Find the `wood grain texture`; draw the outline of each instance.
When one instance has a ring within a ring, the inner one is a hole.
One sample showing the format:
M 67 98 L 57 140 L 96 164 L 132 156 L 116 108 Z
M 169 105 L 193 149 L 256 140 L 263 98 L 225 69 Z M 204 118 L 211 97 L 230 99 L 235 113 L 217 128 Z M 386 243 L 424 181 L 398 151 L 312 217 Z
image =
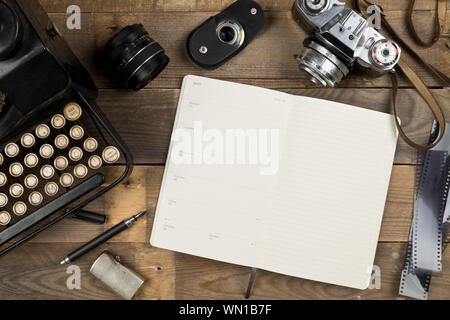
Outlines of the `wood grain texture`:
M 67 30 L 65 7 L 61 7 L 50 15 L 57 25 L 65 38 L 93 76 L 97 85 L 101 88 L 115 88 L 119 86 L 107 70 L 102 57 L 102 50 L 107 40 L 122 27 L 134 23 L 143 23 L 152 36 L 162 44 L 171 60 L 168 68 L 148 87 L 155 88 L 179 88 L 184 75 L 193 73 L 217 78 L 234 80 L 241 79 L 248 83 L 271 88 L 309 88 L 314 86 L 299 69 L 295 57 L 303 48 L 302 41 L 308 35 L 293 21 L 289 9 L 284 5 L 282 11 L 268 11 L 266 29 L 249 47 L 227 64 L 215 71 L 204 71 L 193 64 L 186 55 L 185 44 L 188 34 L 203 21 L 215 13 L 214 11 L 154 10 L 149 9 L 162 7 L 156 2 L 136 1 L 137 5 L 127 7 L 127 2 L 112 0 L 91 2 L 108 9 L 108 3 L 129 9 L 123 10 L 112 8 L 106 13 L 91 6 L 83 7 L 81 30 Z M 392 11 L 386 10 L 390 22 L 396 31 L 428 62 L 446 74 L 450 74 L 450 58 L 448 54 L 448 29 L 445 30 L 444 38 L 431 48 L 421 48 L 413 42 L 405 25 L 405 12 L 398 8 Z M 356 70 L 341 83 L 341 87 L 392 87 L 388 76 L 372 78 Z M 439 86 L 443 85 L 419 65 L 404 54 L 405 58 L 410 62 L 413 68 L 428 86 Z M 415 15 L 416 25 L 426 25 L 433 21 L 433 10 L 419 10 Z M 409 83 L 402 79 L 399 85 L 409 87 Z M 190 2 L 179 2 L 185 9 L 190 6 L 185 4 Z M 205 3 L 206 8 L 211 1 L 194 3 Z M 404 0 L 396 2 L 408 3 Z
M 112 0 L 85 0 L 78 1 L 84 12 L 106 12 L 110 13 L 121 12 L 133 12 L 164 11 L 168 12 L 175 11 L 189 12 L 204 11 L 219 11 L 223 9 L 234 2 L 234 0 L 124 0 L 120 1 Z M 290 10 L 295 0 L 258 0 L 258 2 L 263 7 L 265 11 L 286 11 Z M 39 0 L 48 13 L 65 13 L 67 7 L 74 4 L 72 0 Z M 383 0 L 374 0 L 370 2 L 380 5 L 386 11 L 402 11 L 408 9 L 408 1 L 403 0 L 399 1 Z M 434 11 L 436 6 L 434 0 L 416 0 L 415 11 Z M 352 0 L 341 0 L 351 7 Z
M 250 268 L 233 265 L 153 248 L 145 243 L 108 243 L 91 252 L 76 262 L 81 270 L 81 290 L 68 290 L 65 284 L 69 276 L 66 272 L 66 267 L 58 265 L 58 260 L 81 243 L 56 243 L 44 245 L 28 243 L 14 254 L 2 259 L 0 270 L 0 298 L 5 299 L 118 299 L 111 291 L 89 273 L 90 267 L 103 250 L 107 250 L 115 256 L 119 256 L 121 263 L 135 271 L 147 281 L 138 293 L 135 299 L 242 299 L 249 279 Z M 361 291 L 282 275 L 264 271 L 258 271 L 251 299 L 405 299 L 397 295 L 405 248 L 405 244 L 391 243 L 381 243 L 378 248 L 375 263 L 381 269 L 381 288 Z M 430 299 L 449 299 L 450 273 L 446 272 L 439 278 L 433 278 Z M 445 265 L 450 265 L 450 254 L 445 254 L 443 260 Z
M 105 226 L 95 226 L 67 219 L 16 250 L 0 259 L 0 299 L 118 299 L 115 295 L 88 272 L 95 258 L 105 249 L 119 257 L 124 265 L 136 271 L 147 280 L 136 299 L 243 299 L 251 269 L 154 248 L 148 244 L 173 125 L 182 77 L 187 74 L 196 74 L 281 90 L 292 94 L 316 97 L 389 113 L 390 83 L 387 77 L 370 79 L 356 71 L 342 83 L 342 89 L 319 89 L 314 87 L 298 69 L 294 56 L 300 52 L 306 33 L 292 21 L 290 10 L 294 0 L 258 0 L 267 12 L 267 27 L 258 39 L 240 55 L 217 71 L 203 71 L 190 62 L 185 52 L 185 41 L 188 33 L 202 21 L 226 7 L 234 0 L 81 0 L 40 0 L 61 31 L 64 37 L 88 69 L 101 89 L 98 103 L 133 152 L 137 166 L 132 175 L 114 190 L 89 205 L 86 209 L 109 215 Z M 258 271 L 252 299 L 404 299 L 397 294 L 412 212 L 416 153 L 401 141 L 398 146 L 384 214 L 375 264 L 381 268 L 381 289 L 360 291 L 281 275 L 264 271 Z M 102 56 L 102 48 L 109 37 L 127 24 L 142 22 L 153 37 L 165 47 L 172 61 L 168 68 L 145 90 L 136 93 L 121 89 L 105 66 Z M 58 262 L 69 252 L 116 223 L 143 209 L 148 209 L 150 213 L 146 218 L 137 222 L 128 232 L 124 232 L 76 262 L 81 269 L 82 290 L 68 290 L 66 286 L 68 275 Z M 405 23 L 405 12 L 410 0 L 376 0 L 384 9 L 394 28 L 429 62 L 446 74 L 450 74 L 449 35 L 449 11 L 442 40 L 430 49 L 418 48 L 412 41 Z M 417 92 L 403 78 L 399 95 L 402 121 L 409 135 L 418 142 L 424 142 L 428 136 L 431 116 Z M 431 25 L 435 14 L 435 1 L 416 0 L 415 22 L 425 39 L 431 36 L 431 28 L 421 27 Z M 430 299 L 450 299 L 450 255 L 448 250 L 443 257 L 444 272 L 442 276 L 433 278 Z M 448 120 L 450 116 L 450 90 L 441 88 L 441 84 L 413 61 L 412 66 L 427 85 L 435 87 L 433 94 L 441 104 Z M 78 3 L 82 11 L 82 30 L 70 30 L 66 29 L 67 6 Z M 111 171 L 122 169 L 118 166 Z

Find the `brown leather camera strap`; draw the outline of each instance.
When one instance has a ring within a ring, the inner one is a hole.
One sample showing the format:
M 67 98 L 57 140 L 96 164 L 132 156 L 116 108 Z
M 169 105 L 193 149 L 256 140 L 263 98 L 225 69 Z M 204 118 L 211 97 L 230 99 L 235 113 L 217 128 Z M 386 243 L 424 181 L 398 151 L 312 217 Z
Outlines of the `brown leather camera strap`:
M 396 124 L 400 135 L 408 145 L 416 149 L 425 151 L 430 149 L 439 143 L 442 138 L 445 131 L 446 123 L 444 115 L 440 106 L 424 83 L 402 58 L 401 58 L 397 66 L 414 86 L 428 105 L 439 125 L 439 129 L 440 133 L 438 139 L 432 143 L 425 145 L 421 145 L 414 142 L 406 135 L 401 126 L 397 110 L 397 104 L 398 84 L 397 73 L 391 73 L 392 87 L 392 106 Z M 424 60 L 396 33 L 387 20 L 382 14 L 382 21 L 385 28 L 402 48 L 407 51 L 418 60 L 432 73 L 446 85 L 450 87 L 450 79 L 445 75 Z M 446 0 L 437 0 L 437 23 L 436 32 L 434 38 L 429 42 L 430 46 L 439 40 L 443 26 L 445 22 L 446 4 Z M 408 14 L 409 25 L 412 26 L 412 17 L 415 0 L 410 0 L 411 2 Z M 358 0 L 354 0 L 354 8 L 362 14 Z M 415 40 L 420 39 L 413 26 L 411 30 L 414 35 Z M 367 6 L 374 5 L 366 0 L 362 0 Z M 423 41 L 418 41 L 421 46 Z M 383 11 L 381 7 L 379 8 Z
M 446 0 L 437 0 L 436 9 L 437 10 L 436 17 L 435 32 L 433 37 L 431 40 L 427 41 L 422 40 L 416 31 L 413 21 L 413 15 L 415 3 L 415 0 L 410 0 L 410 6 L 408 10 L 407 20 L 412 34 L 417 43 L 425 47 L 430 47 L 439 40 L 445 23 L 446 9 Z
M 425 151 L 432 148 L 438 144 L 444 135 L 446 124 L 445 118 L 440 106 L 433 96 L 430 91 L 413 70 L 401 59 L 398 64 L 403 73 L 415 87 L 423 98 L 427 103 L 435 118 L 439 125 L 439 136 L 437 140 L 427 145 L 421 145 L 414 142 L 405 134 L 400 122 L 397 110 L 397 100 L 398 86 L 397 73 L 393 72 L 390 74 L 392 82 L 392 100 L 393 112 L 397 128 L 401 137 L 404 139 L 407 144 L 416 149 Z

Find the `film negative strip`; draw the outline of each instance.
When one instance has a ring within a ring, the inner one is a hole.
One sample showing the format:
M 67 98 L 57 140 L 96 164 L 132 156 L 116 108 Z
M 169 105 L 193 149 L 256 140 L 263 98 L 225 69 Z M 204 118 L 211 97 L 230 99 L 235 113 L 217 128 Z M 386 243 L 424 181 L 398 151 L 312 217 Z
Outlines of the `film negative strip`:
M 443 243 L 443 250 L 450 241 L 450 198 L 449 194 L 450 188 L 450 157 L 449 157 L 445 171 L 444 179 L 445 179 L 442 196 L 441 214 L 442 218 L 442 225 L 441 227 Z
M 445 243 L 449 236 L 450 208 L 449 192 L 450 186 L 450 134 L 446 134 L 439 145 L 432 150 L 417 155 L 423 166 L 417 166 L 413 216 L 411 225 L 404 266 L 402 272 L 399 294 L 410 297 L 423 300 L 427 300 L 433 274 L 438 276 L 442 271 L 442 255 Z M 434 141 L 439 131 L 436 123 L 432 130 L 430 140 Z

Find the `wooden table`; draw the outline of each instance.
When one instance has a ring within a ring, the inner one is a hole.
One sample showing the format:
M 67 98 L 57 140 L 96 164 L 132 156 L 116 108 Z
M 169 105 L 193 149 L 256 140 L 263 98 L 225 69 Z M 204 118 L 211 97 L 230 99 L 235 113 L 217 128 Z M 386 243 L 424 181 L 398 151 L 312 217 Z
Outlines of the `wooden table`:
M 136 166 L 134 172 L 128 180 L 99 200 L 89 205 L 88 209 L 107 214 L 109 218 L 106 226 L 94 226 L 69 220 L 62 222 L 0 260 L 0 299 L 116 299 L 115 295 L 89 274 L 89 266 L 105 248 L 120 257 L 123 264 L 135 270 L 148 280 L 137 296 L 138 299 L 242 299 L 250 276 L 250 268 L 237 266 L 153 248 L 148 243 L 167 153 L 182 78 L 187 74 L 201 75 L 261 86 L 295 94 L 322 98 L 382 111 L 389 112 L 390 82 L 388 77 L 370 79 L 354 73 L 340 85 L 340 89 L 317 89 L 298 69 L 294 56 L 300 52 L 305 33 L 292 19 L 290 11 L 293 0 L 259 0 L 266 10 L 267 24 L 264 33 L 241 54 L 217 71 L 203 71 L 190 62 L 185 51 L 185 43 L 188 33 L 201 22 L 230 4 L 232 0 L 96 0 L 40 0 L 43 5 L 75 52 L 93 76 L 100 91 L 98 103 L 132 150 Z M 360 291 L 261 271 L 257 274 L 252 299 L 404 299 L 397 295 L 412 211 L 415 169 L 417 164 L 415 151 L 399 141 L 375 263 L 381 268 L 381 289 Z M 171 58 L 171 64 L 151 85 L 137 93 L 121 89 L 106 70 L 100 55 L 105 41 L 122 26 L 138 22 L 143 23 L 153 37 L 161 43 Z M 143 209 L 149 209 L 152 214 L 106 244 L 76 262 L 81 269 L 81 290 L 68 290 L 65 283 L 69 275 L 59 262 L 66 254 L 103 230 Z M 443 38 L 429 50 L 416 46 L 405 26 L 405 13 L 409 0 L 376 0 L 385 10 L 392 25 L 425 59 L 446 74 L 450 74 L 449 35 L 449 11 Z M 431 117 L 418 93 L 402 78 L 399 97 L 403 122 L 408 133 L 418 141 L 426 141 Z M 448 250 L 443 258 L 444 270 L 442 277 L 433 277 L 429 299 L 450 299 L 450 255 Z M 411 64 L 442 105 L 446 114 L 450 117 L 450 92 L 415 62 Z M 415 22 L 425 37 L 430 36 L 435 10 L 435 1 L 419 0 L 416 5 Z M 66 29 L 67 7 L 73 4 L 80 5 L 82 12 L 81 30 Z

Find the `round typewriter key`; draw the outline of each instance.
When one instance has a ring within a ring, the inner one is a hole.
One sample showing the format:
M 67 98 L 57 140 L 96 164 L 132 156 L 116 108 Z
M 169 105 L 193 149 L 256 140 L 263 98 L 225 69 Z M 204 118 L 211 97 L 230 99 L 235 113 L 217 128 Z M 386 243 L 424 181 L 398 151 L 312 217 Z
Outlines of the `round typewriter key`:
M 56 169 L 61 171 L 62 170 L 66 169 L 68 165 L 68 160 L 64 156 L 60 156 L 56 158 L 54 162 L 54 166 Z
M 4 226 L 8 225 L 11 220 L 11 217 L 9 213 L 5 211 L 1 212 L 0 213 L 0 225 Z
M 73 176 L 72 175 L 68 173 L 64 173 L 60 178 L 60 184 L 64 187 L 69 187 L 73 184 L 74 180 Z
M 94 170 L 99 169 L 102 165 L 102 160 L 99 156 L 95 155 L 93 156 L 91 156 L 88 161 L 89 167 Z
M 8 202 L 8 198 L 5 194 L 1 193 L 0 194 L 0 207 L 4 207 L 6 206 Z
M 89 138 L 85 140 L 84 145 L 84 149 L 89 152 L 93 152 L 97 150 L 98 146 L 98 143 L 96 139 L 94 138 Z
M 21 216 L 25 214 L 27 210 L 27 207 L 25 203 L 20 201 L 16 203 L 15 203 L 13 207 L 13 213 L 18 216 Z
M 37 137 L 41 138 L 39 139 L 43 139 L 47 138 L 50 134 L 50 129 L 47 125 L 43 124 L 42 124 L 37 127 L 35 132 Z
M 35 143 L 35 138 L 32 134 L 28 133 L 27 133 L 23 135 L 21 139 L 21 143 L 23 147 L 28 148 L 32 147 Z
M 39 182 L 38 178 L 35 175 L 31 174 L 30 174 L 25 177 L 24 183 L 27 188 L 32 189 L 36 188 Z
M 56 129 L 60 129 L 64 127 L 66 123 L 64 116 L 58 114 L 54 116 L 53 117 L 51 121 L 52 126 Z
M 50 182 L 46 184 L 45 189 L 45 193 L 49 196 L 54 196 L 58 193 L 59 189 L 58 185 L 54 182 Z
M 9 171 L 10 175 L 14 177 L 18 177 L 22 175 L 24 170 L 22 165 L 21 164 L 16 162 L 17 163 L 14 163 L 10 166 Z
M 34 192 L 32 192 L 29 196 L 29 201 L 33 206 L 37 206 L 41 204 L 43 200 L 43 198 L 42 194 L 36 191 Z
M 84 129 L 81 127 L 77 125 L 71 128 L 70 133 L 71 138 L 75 140 L 80 140 L 84 135 Z
M 5 154 L 9 157 L 11 158 L 17 156 L 19 152 L 19 148 L 17 144 L 13 143 L 9 143 L 5 148 Z
M 58 135 L 55 139 L 55 146 L 59 149 L 66 149 L 69 144 L 69 139 L 66 135 L 60 134 L 62 135 Z
M 14 198 L 18 198 L 22 196 L 24 191 L 24 190 L 23 186 L 17 183 L 16 183 L 12 185 L 11 185 L 10 189 L 10 193 Z
M 82 114 L 82 110 L 80 106 L 76 103 L 72 102 L 72 103 L 67 104 L 64 109 L 64 115 L 66 119 L 70 121 L 74 121 L 78 120 L 81 116 Z
M 4 173 L 0 173 L 0 187 L 3 187 L 7 182 L 7 178 L 5 174 Z
M 86 177 L 88 173 L 88 169 L 85 165 L 81 164 L 78 164 L 74 169 L 74 174 L 77 178 L 82 179 Z
M 3 155 L 1 153 L 0 155 L 0 165 L 2 165 L 4 161 Z
M 41 176 L 45 179 L 51 179 L 54 175 L 55 171 L 53 167 L 49 165 L 46 165 L 42 167 L 40 171 Z
M 69 152 L 69 158 L 73 161 L 78 161 L 82 159 L 83 155 L 83 151 L 78 147 L 73 147 Z
M 24 161 L 25 165 L 29 168 L 34 168 L 39 163 L 39 159 L 38 156 L 32 153 L 25 155 Z
M 41 146 L 40 150 L 40 154 L 43 158 L 47 159 L 53 156 L 54 152 L 54 148 L 52 146 L 48 144 L 45 144 Z
M 105 148 L 102 155 L 103 159 L 106 163 L 110 164 L 114 163 L 118 161 L 120 156 L 119 150 L 116 147 L 110 146 L 106 148 Z

